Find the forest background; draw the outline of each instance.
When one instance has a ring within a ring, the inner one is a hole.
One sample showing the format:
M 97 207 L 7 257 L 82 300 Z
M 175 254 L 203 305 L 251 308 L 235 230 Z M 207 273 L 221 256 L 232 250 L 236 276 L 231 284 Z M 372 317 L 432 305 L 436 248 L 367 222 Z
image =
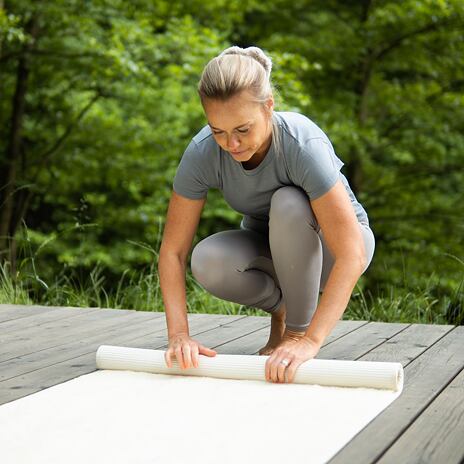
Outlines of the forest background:
M 230 45 L 262 47 L 273 59 L 273 83 L 277 89 L 276 110 L 302 112 L 320 126 L 331 140 L 355 195 L 366 209 L 377 241 L 374 260 L 356 287 L 344 318 L 464 324 L 464 210 L 463 203 L 464 159 L 464 21 L 463 0 L 380 1 L 294 0 L 134 0 L 0 1 L 0 303 L 114 307 L 163 311 L 157 271 L 158 253 L 175 170 L 190 139 L 206 122 L 196 91 L 202 69 L 209 60 Z M 219 190 L 210 190 L 194 243 L 215 232 L 239 227 L 241 216 L 226 204 Z M 196 283 L 188 267 L 186 279 L 189 312 L 267 314 L 263 311 L 214 298 Z

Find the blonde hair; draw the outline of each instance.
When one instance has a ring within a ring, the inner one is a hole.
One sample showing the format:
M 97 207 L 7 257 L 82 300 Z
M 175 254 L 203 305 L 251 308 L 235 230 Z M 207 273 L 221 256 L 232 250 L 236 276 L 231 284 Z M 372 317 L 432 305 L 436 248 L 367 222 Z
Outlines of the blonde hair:
M 259 48 L 254 46 L 245 48 L 233 46 L 226 49 L 208 62 L 203 71 L 198 86 L 198 93 L 202 102 L 206 99 L 226 100 L 244 91 L 248 91 L 251 95 L 252 101 L 264 105 L 276 90 L 271 80 L 272 60 Z M 272 128 L 272 137 L 276 154 L 280 154 L 281 144 L 280 129 L 273 114 L 271 114 Z

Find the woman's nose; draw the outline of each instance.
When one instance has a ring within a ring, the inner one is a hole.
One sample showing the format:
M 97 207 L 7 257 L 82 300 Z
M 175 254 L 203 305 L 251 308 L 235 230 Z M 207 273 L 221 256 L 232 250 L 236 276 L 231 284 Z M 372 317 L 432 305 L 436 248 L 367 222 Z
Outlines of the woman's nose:
M 228 138 L 228 147 L 233 150 L 236 150 L 240 145 L 240 141 L 239 141 L 237 136 L 233 135 L 232 136 Z

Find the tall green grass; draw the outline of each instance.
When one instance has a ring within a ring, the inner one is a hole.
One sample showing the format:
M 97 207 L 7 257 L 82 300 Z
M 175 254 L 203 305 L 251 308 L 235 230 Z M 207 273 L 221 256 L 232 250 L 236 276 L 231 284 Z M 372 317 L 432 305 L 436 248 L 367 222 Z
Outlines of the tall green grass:
M 83 279 L 61 273 L 54 282 L 45 283 L 39 275 L 29 272 L 22 273 L 20 268 L 13 277 L 8 263 L 0 265 L 0 303 L 21 304 L 34 304 L 56 306 L 90 307 L 131 309 L 147 311 L 164 311 L 157 270 L 154 263 L 147 269 L 138 273 L 127 270 L 121 275 L 117 287 L 109 289 L 104 274 L 104 269 L 98 265 Z M 464 300 L 462 283 L 454 295 L 441 298 L 434 296 L 432 282 L 429 288 L 418 289 L 414 292 L 390 288 L 388 292 L 374 295 L 369 291 L 364 292 L 359 285 L 356 286 L 349 304 L 342 319 L 375 321 L 441 324 L 464 324 L 463 304 Z M 186 277 L 187 308 L 189 313 L 199 313 L 270 316 L 265 311 L 219 299 L 209 293 L 200 286 L 188 271 Z
M 121 276 L 116 288 L 111 290 L 107 288 L 106 281 L 102 267 L 98 265 L 81 281 L 76 275 L 72 276 L 62 274 L 52 283 L 46 283 L 38 276 L 29 273 L 23 275 L 19 272 L 12 276 L 10 270 L 10 265 L 6 264 L 0 264 L 0 304 L 32 304 L 56 306 L 91 307 L 144 310 L 142 311 L 165 311 L 161 295 L 158 272 L 153 263 L 146 271 L 137 273 L 126 270 Z M 187 308 L 190 313 L 204 313 L 238 315 L 242 314 L 253 315 L 268 315 L 264 311 L 225 301 L 215 297 L 200 287 L 189 272 L 186 279 Z

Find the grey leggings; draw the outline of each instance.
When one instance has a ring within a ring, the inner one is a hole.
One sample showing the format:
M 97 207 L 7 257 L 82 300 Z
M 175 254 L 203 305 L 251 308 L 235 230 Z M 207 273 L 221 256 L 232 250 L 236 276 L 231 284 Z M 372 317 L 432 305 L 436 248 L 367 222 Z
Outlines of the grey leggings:
M 269 217 L 269 229 L 267 233 L 245 228 L 222 231 L 207 237 L 198 243 L 192 252 L 191 263 L 192 274 L 202 287 L 212 294 L 222 299 L 261 309 L 270 313 L 277 311 L 284 300 L 286 308 L 286 325 L 288 329 L 296 331 L 306 330 L 317 307 L 319 292 L 323 290 L 334 261 L 324 241 L 322 233 L 304 190 L 294 186 L 286 186 L 278 189 L 272 196 Z M 367 264 L 363 272 L 368 268 L 374 254 L 375 240 L 373 233 L 367 224 L 359 222 L 367 255 Z

